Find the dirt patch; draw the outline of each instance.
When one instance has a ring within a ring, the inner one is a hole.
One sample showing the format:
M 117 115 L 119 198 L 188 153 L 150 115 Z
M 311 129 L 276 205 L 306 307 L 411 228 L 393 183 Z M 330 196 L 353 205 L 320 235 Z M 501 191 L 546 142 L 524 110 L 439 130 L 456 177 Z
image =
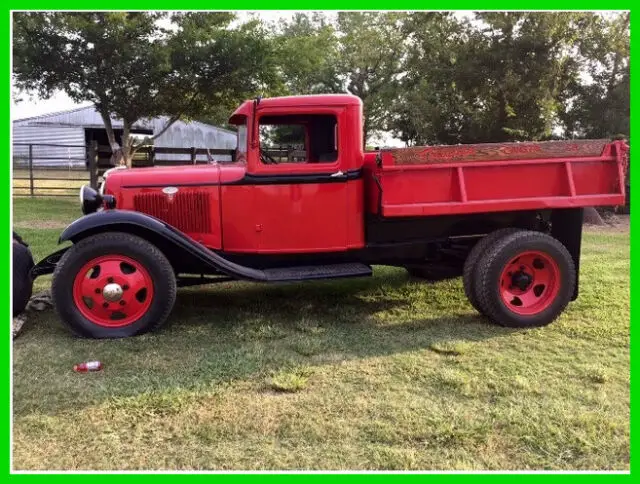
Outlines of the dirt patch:
M 14 222 L 14 228 L 19 229 L 25 229 L 23 228 L 32 229 L 62 229 L 67 227 L 68 223 L 61 222 L 57 221 L 22 221 L 18 222 Z
M 585 230 L 599 232 L 606 232 L 627 233 L 630 229 L 630 215 L 621 215 L 613 214 L 608 216 L 603 217 L 604 225 L 593 225 L 585 223 Z

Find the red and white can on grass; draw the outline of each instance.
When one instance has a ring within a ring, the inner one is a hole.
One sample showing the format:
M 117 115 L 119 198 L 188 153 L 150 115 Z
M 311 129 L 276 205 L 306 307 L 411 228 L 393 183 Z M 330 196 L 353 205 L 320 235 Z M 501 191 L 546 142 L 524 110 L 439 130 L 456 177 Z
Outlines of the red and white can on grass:
M 100 371 L 103 367 L 101 361 L 89 361 L 74 365 L 73 370 L 76 372 L 84 373 L 87 372 Z

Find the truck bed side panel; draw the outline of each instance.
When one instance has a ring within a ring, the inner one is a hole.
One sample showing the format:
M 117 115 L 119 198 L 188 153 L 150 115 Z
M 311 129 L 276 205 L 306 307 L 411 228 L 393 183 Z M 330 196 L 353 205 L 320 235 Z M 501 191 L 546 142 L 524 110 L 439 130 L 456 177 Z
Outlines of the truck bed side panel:
M 367 208 L 369 212 L 388 217 L 424 216 L 504 211 L 531 210 L 593 206 L 619 205 L 624 203 L 624 176 L 628 147 L 622 142 L 604 143 L 588 142 L 562 143 L 563 151 L 551 141 L 551 149 L 543 143 L 522 143 L 521 152 L 507 156 L 494 150 L 481 150 L 480 154 L 471 150 L 453 152 L 458 158 L 452 161 L 441 153 L 432 161 L 426 154 L 411 148 L 409 155 L 400 150 L 381 151 L 376 164 L 366 164 L 371 173 L 367 178 Z M 546 158 L 535 157 L 525 149 L 527 145 L 546 146 L 541 152 Z

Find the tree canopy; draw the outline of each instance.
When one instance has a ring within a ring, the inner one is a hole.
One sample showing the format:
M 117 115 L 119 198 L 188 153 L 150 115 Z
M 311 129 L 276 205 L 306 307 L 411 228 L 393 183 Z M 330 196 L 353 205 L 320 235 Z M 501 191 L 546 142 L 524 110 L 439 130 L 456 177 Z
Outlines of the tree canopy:
M 335 19 L 319 14 L 298 14 L 282 28 L 277 41 L 288 46 L 287 62 L 281 66 L 290 93 L 350 92 L 363 98 L 365 117 L 365 134 L 371 135 L 378 131 L 390 132 L 408 144 L 462 143 L 552 139 L 559 137 L 603 137 L 629 134 L 629 13 L 514 12 L 486 12 L 464 16 L 442 12 L 386 13 L 339 12 Z
M 230 28 L 235 15 L 223 12 L 209 13 L 104 12 L 25 12 L 14 14 L 14 73 L 16 85 L 24 89 L 34 91 L 45 98 L 58 91 L 63 91 L 76 101 L 91 101 L 102 116 L 112 149 L 118 162 L 130 165 L 134 153 L 139 147 L 130 135 L 132 125 L 141 120 L 156 117 L 166 117 L 165 129 L 177 120 L 216 115 L 221 106 L 228 107 L 245 97 L 252 96 L 272 81 L 269 69 L 269 44 L 259 22 L 246 23 L 237 28 Z M 124 125 L 122 140 L 115 139 L 110 117 L 121 119 Z
M 230 13 L 97 12 L 93 13 L 27 12 L 14 14 L 14 76 L 17 87 L 46 97 L 61 89 L 75 101 L 92 101 L 103 116 L 108 132 L 110 116 L 123 120 L 126 128 L 145 118 L 165 116 L 168 124 L 177 119 L 199 119 L 221 124 L 240 101 L 254 96 L 349 92 L 363 99 L 365 119 L 365 141 L 378 133 L 391 133 L 407 144 L 466 143 L 629 135 L 629 13 L 544 12 L 487 12 L 463 15 L 444 12 L 380 12 L 298 13 L 285 21 L 269 25 L 258 18 L 240 20 Z M 126 135 L 120 140 L 110 139 L 114 149 L 124 148 L 122 157 L 126 162 L 137 147 Z

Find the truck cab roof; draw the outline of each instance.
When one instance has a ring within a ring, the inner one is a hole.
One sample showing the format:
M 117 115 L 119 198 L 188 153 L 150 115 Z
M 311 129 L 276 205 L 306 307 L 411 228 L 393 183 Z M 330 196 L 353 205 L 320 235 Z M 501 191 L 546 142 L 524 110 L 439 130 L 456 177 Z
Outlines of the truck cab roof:
M 261 99 L 259 106 L 272 108 L 285 107 L 297 107 L 308 106 L 312 107 L 325 106 L 338 106 L 361 105 L 362 101 L 359 97 L 349 94 L 321 94 L 317 95 L 303 95 L 266 98 Z M 234 112 L 230 119 L 232 124 L 238 124 L 233 121 L 239 117 L 248 117 L 251 113 L 252 107 L 254 100 L 246 100 Z

